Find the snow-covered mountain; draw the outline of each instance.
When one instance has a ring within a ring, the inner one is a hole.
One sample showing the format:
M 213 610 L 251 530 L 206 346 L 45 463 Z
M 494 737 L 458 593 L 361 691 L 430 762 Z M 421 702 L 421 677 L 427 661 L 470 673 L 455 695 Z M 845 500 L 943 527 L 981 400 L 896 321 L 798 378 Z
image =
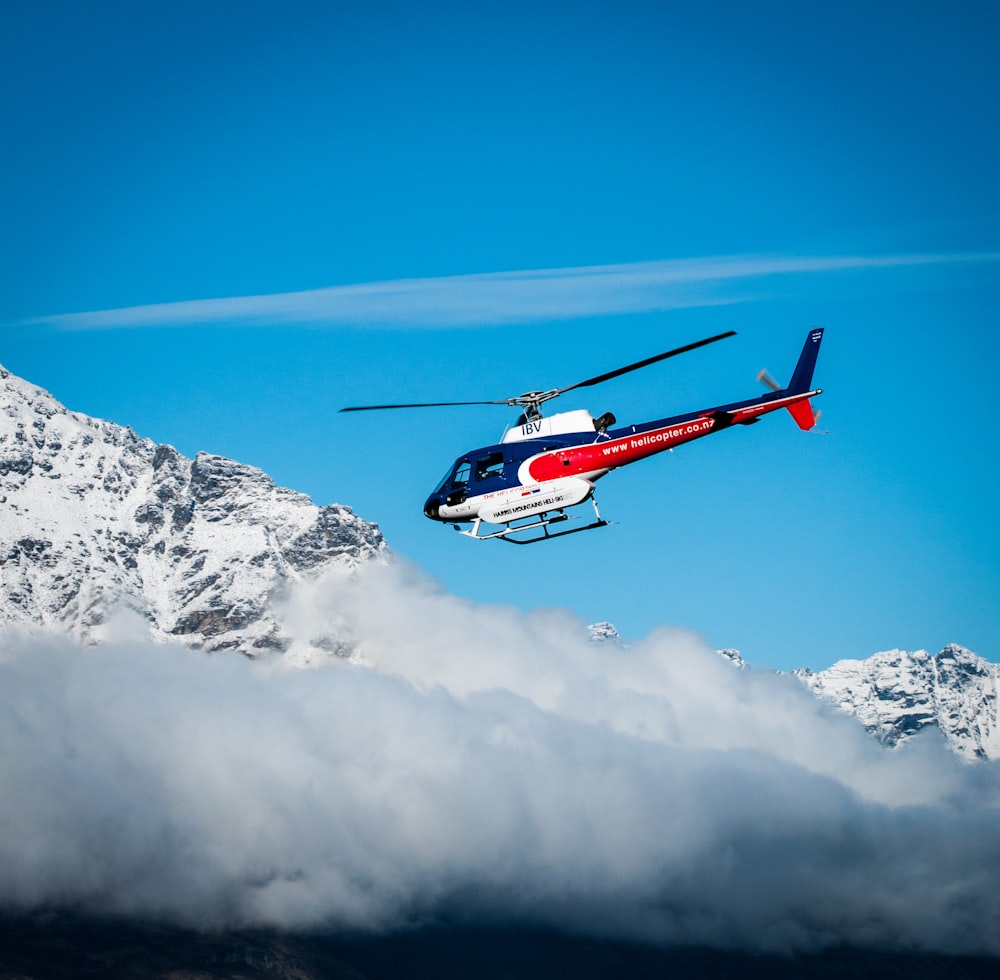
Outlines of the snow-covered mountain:
M 897 650 L 878 653 L 864 660 L 843 660 L 818 673 L 806 669 L 795 672 L 816 694 L 837 703 L 842 709 L 854 715 L 886 745 L 895 746 L 928 726 L 937 726 L 953 750 L 966 759 L 1000 759 L 1000 721 L 998 717 L 998 688 L 1000 684 L 1000 664 L 991 663 L 958 645 L 950 644 L 934 656 L 925 651 L 908 652 Z
M 806 668 L 793 672 L 818 697 L 834 703 L 842 710 L 857 717 L 869 732 L 889 747 L 895 747 L 926 727 L 937 727 L 952 750 L 969 761 L 1000 759 L 1000 698 L 1000 664 L 994 664 L 960 646 L 951 643 L 935 656 L 924 651 L 908 652 L 897 650 L 878 653 L 864 660 L 843 660 L 818 673 Z M 601 621 L 588 627 L 591 640 L 622 645 L 621 638 L 613 624 Z M 751 669 L 737 649 L 719 649 L 716 653 L 741 671 Z
M 734 649 L 721 649 L 716 652 L 732 664 L 736 668 L 743 670 L 749 669 L 749 665 L 742 657 L 739 651 Z
M 587 627 L 590 640 L 594 642 L 609 642 L 615 644 L 621 644 L 621 638 L 616 628 L 609 622 L 604 621 L 592 624 Z
M 287 650 L 290 641 L 273 613 L 275 599 L 289 583 L 351 569 L 387 553 L 379 528 L 340 504 L 319 508 L 304 495 L 278 486 L 260 469 L 201 452 L 192 461 L 166 445 L 156 445 L 127 428 L 68 411 L 45 391 L 0 369 L 0 627 L 19 624 L 66 631 L 85 642 L 101 639 L 106 620 L 116 606 L 125 605 L 145 617 L 153 634 L 210 651 L 227 649 L 249 654 Z M 844 660 L 819 673 L 804 669 L 795 673 L 813 692 L 853 714 L 886 745 L 895 746 L 927 726 L 937 725 L 953 749 L 967 759 L 1000 759 L 998 696 L 1000 666 L 951 644 L 939 653 L 890 651 L 862 660 Z M 589 627 L 592 640 L 621 646 L 622 640 L 610 622 Z M 316 648 L 339 653 L 349 652 L 337 636 L 314 637 Z M 736 650 L 719 651 L 738 668 L 748 668 Z
M 192 461 L 166 445 L 157 445 L 120 426 L 68 411 L 45 391 L 0 369 L 0 625 L 33 625 L 67 631 L 84 641 L 97 639 L 111 610 L 122 603 L 146 617 L 154 634 L 173 637 L 206 650 L 234 649 L 249 654 L 285 648 L 287 640 L 269 611 L 269 601 L 286 583 L 336 568 L 349 569 L 384 552 L 385 543 L 378 528 L 342 506 L 316 507 L 306 495 L 278 487 L 262 470 L 201 452 Z

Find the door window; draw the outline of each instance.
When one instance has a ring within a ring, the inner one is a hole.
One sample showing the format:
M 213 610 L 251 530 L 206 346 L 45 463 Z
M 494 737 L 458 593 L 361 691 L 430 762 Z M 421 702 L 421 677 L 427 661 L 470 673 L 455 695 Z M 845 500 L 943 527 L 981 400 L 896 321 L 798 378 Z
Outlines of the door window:
M 479 481 L 503 475 L 503 471 L 504 457 L 502 452 L 495 452 L 479 458 L 476 462 L 476 480 Z

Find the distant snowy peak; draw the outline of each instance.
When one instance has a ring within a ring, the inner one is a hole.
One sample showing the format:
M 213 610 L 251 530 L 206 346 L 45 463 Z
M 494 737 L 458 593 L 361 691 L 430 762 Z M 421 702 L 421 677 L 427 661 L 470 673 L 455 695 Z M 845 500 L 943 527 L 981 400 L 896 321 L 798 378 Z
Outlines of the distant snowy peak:
M 925 651 L 908 652 L 895 650 L 878 653 L 864 660 L 843 660 L 818 673 L 806 668 L 793 672 L 818 698 L 833 702 L 842 710 L 857 717 L 864 727 L 884 744 L 894 748 L 927 727 L 937 727 L 952 750 L 966 760 L 1000 760 L 1000 664 L 995 664 L 956 644 L 949 644 L 934 657 Z M 587 627 L 592 640 L 621 642 L 615 626 L 604 621 Z M 739 670 L 751 669 L 737 649 L 720 649 L 715 652 Z
M 716 652 L 738 669 L 749 669 L 749 666 L 743 658 L 738 650 L 732 649 L 721 649 Z
M 609 642 L 620 644 L 622 639 L 616 628 L 609 622 L 603 621 L 591 625 L 587 627 L 589 635 L 591 641 L 598 642 Z
M 0 625 L 23 624 L 65 630 L 85 641 L 95 639 L 113 606 L 124 603 L 148 619 L 153 631 L 209 650 L 236 649 L 246 653 L 284 648 L 286 640 L 268 611 L 271 598 L 288 582 L 336 568 L 348 569 L 385 551 L 385 543 L 377 527 L 338 505 L 318 508 L 305 495 L 278 487 L 262 470 L 201 452 L 192 461 L 165 445 L 156 445 L 127 428 L 69 411 L 42 389 L 0 369 Z
M 935 656 L 923 650 L 912 652 L 894 650 L 878 653 L 865 660 L 843 660 L 820 672 L 798 670 L 796 675 L 818 695 L 835 703 L 842 709 L 854 715 L 887 745 L 896 745 L 927 727 L 936 725 L 954 751 L 966 759 L 1000 759 L 1000 723 L 998 719 L 998 688 L 1000 684 L 1000 667 L 955 644 L 949 644 Z

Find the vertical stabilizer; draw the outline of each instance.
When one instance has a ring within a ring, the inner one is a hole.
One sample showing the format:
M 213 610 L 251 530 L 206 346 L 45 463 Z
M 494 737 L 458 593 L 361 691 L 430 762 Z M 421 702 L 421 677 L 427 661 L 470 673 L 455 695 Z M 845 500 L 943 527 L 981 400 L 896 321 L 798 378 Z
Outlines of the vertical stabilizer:
M 808 391 L 810 388 L 823 334 L 823 328 L 813 328 L 808 335 L 790 382 L 785 391 L 790 394 L 795 394 Z

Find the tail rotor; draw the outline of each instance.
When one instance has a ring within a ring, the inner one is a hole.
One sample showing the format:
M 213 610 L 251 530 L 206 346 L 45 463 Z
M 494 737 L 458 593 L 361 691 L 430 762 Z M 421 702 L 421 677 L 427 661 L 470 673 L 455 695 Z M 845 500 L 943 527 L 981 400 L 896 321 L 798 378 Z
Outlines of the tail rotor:
M 807 429 L 811 428 L 818 424 L 822 413 L 821 410 L 814 410 L 809 402 L 805 402 L 790 406 L 789 410 L 800 428 Z M 781 392 L 783 388 L 766 369 L 762 369 L 757 376 L 757 380 L 773 392 Z M 811 425 L 808 424 L 808 416 L 806 412 L 811 413 L 812 419 Z
M 766 369 L 762 369 L 757 376 L 757 380 L 774 392 L 781 390 L 781 387 Z

